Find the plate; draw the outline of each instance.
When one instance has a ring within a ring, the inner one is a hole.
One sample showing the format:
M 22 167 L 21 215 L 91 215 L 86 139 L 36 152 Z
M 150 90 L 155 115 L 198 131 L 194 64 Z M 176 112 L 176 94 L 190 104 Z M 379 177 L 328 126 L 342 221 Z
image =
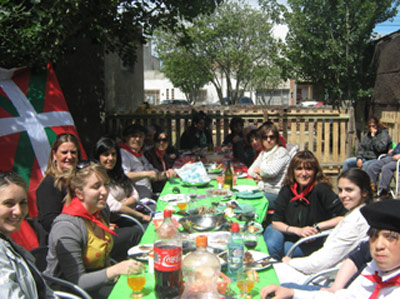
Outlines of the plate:
M 188 201 L 189 200 L 189 196 L 184 194 L 168 194 L 159 198 L 159 200 L 167 202 L 171 202 L 186 201 L 184 200 Z
M 133 247 L 128 250 L 128 256 L 134 258 L 138 260 L 147 261 L 148 259 L 148 253 L 153 250 L 153 244 L 141 244 Z
M 265 195 L 261 192 L 253 191 L 244 191 L 240 192 L 238 192 L 237 191 L 236 196 L 243 199 L 255 199 L 263 197 Z
M 246 252 L 245 250 L 245 256 L 246 258 L 246 254 L 250 253 L 254 261 L 256 261 L 264 258 L 266 259 L 259 262 L 257 262 L 253 265 L 246 265 L 245 261 L 244 264 L 244 266 L 246 266 L 251 269 L 258 271 L 260 271 L 269 268 L 275 261 L 273 258 L 266 254 L 262 252 L 258 251 L 251 250 L 247 250 Z
M 183 180 L 182 185 L 187 186 L 201 187 L 206 186 L 210 183 L 210 179 L 209 181 L 201 182 L 197 183 L 185 182 Z
M 237 178 L 247 178 L 248 176 L 248 174 L 244 172 L 239 172 L 236 174 Z
M 218 174 L 222 172 L 222 169 L 218 168 L 214 168 L 216 169 L 207 169 L 207 172 L 210 174 Z
M 241 192 L 250 191 L 259 190 L 258 186 L 250 185 L 235 185 L 233 188 L 234 191 Z
M 257 209 L 255 207 L 249 204 L 245 204 L 241 203 L 238 208 L 233 209 L 233 211 L 237 214 L 244 214 L 253 212 Z M 225 205 L 222 205 L 217 208 L 218 209 L 222 211 L 220 212 L 222 212 L 229 207 Z

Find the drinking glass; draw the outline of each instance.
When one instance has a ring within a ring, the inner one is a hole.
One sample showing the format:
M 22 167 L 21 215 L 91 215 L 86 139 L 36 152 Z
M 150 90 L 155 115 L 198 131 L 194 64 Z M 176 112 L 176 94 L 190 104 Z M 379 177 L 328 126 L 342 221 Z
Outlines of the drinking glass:
M 244 299 L 251 298 L 250 291 L 254 288 L 255 284 L 255 280 L 246 273 L 248 269 L 244 268 L 240 270 L 239 270 L 237 274 L 237 278 L 236 283 L 240 291 L 239 298 Z
M 197 191 L 198 191 L 196 186 L 191 186 L 190 188 L 189 186 L 188 195 L 190 198 L 190 200 L 196 200 L 197 196 Z
M 179 209 L 183 212 L 184 212 L 188 204 L 188 202 L 186 201 L 178 201 L 180 202 L 176 202 L 178 203 L 176 204 Z
M 142 291 L 145 285 L 146 281 L 145 272 L 145 268 L 141 267 L 136 274 L 134 274 L 128 275 L 127 282 L 132 291 L 131 298 L 135 299 L 137 298 L 141 298 L 144 296 L 143 295 Z
M 253 250 L 257 245 L 258 240 L 259 236 L 258 234 L 254 233 L 252 233 L 247 230 L 244 234 L 244 243 L 247 249 L 249 250 Z

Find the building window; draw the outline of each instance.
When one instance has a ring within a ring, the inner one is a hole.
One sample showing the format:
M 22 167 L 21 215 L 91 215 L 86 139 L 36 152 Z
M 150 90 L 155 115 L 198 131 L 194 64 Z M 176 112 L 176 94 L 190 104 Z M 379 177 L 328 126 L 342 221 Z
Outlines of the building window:
M 147 102 L 148 103 L 154 105 L 160 104 L 160 90 L 145 90 L 144 93 L 145 99 Z

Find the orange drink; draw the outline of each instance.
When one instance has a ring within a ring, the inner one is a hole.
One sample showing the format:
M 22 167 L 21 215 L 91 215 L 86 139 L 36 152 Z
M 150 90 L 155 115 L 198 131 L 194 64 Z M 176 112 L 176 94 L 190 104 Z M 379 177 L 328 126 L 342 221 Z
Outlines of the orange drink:
M 129 287 L 135 292 L 140 292 L 143 288 L 146 282 L 146 278 L 143 276 L 129 276 L 127 280 Z
M 255 283 L 255 281 L 247 280 L 238 280 L 237 282 L 237 286 L 241 291 L 242 292 L 246 294 L 250 292 L 254 287 Z
M 188 203 L 186 201 L 184 202 L 178 202 L 177 205 L 179 209 L 184 210 L 187 206 Z

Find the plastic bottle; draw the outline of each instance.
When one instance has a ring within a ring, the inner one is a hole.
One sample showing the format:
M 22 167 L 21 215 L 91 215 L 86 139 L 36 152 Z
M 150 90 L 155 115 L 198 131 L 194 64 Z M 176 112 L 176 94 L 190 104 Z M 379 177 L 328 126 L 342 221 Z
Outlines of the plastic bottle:
M 154 261 L 155 283 L 155 290 L 157 298 L 170 299 L 180 298 L 183 291 L 183 284 L 181 267 L 182 251 L 182 243 L 178 229 L 171 219 L 172 210 L 164 210 L 164 220 L 157 230 L 154 243 Z
M 232 281 L 236 281 L 237 272 L 243 268 L 244 248 L 244 243 L 242 238 L 239 232 L 239 226 L 236 222 L 232 224 L 231 235 L 228 242 L 228 264 L 227 275 Z
M 218 294 L 217 285 L 218 280 L 221 269 L 221 266 L 218 258 L 207 250 L 207 236 L 201 235 L 196 237 L 196 250 L 185 257 L 182 268 L 185 281 L 185 289 L 181 299 L 219 299 L 220 295 Z
M 232 161 L 228 160 L 227 165 L 225 172 L 224 183 L 224 189 L 228 189 L 226 188 L 232 189 L 233 185 L 233 172 L 231 168 L 231 162 Z

